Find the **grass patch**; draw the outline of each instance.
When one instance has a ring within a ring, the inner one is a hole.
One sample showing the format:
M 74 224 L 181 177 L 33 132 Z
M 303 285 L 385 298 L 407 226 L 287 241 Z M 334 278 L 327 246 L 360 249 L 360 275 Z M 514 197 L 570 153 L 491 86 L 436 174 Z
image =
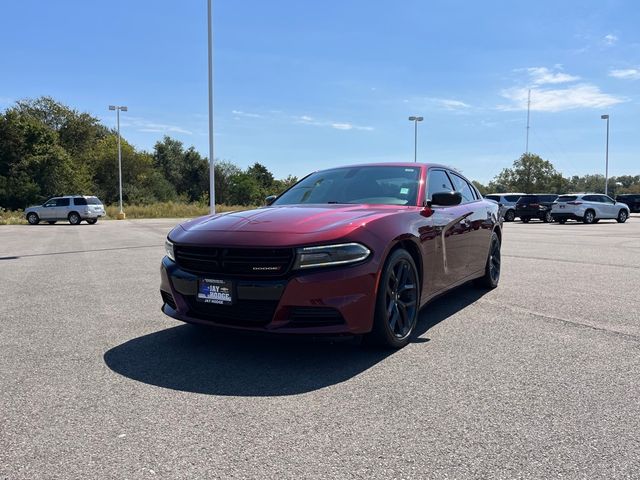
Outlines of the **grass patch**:
M 201 203 L 162 202 L 146 205 L 125 205 L 124 210 L 127 219 L 162 218 L 192 218 L 209 214 L 209 206 Z M 27 224 L 23 210 L 8 211 L 0 208 L 0 225 L 4 225 Z M 232 205 L 216 205 L 216 213 L 240 210 L 245 210 L 257 207 Z M 118 205 L 111 205 L 106 207 L 107 216 L 103 220 L 115 219 L 119 211 Z

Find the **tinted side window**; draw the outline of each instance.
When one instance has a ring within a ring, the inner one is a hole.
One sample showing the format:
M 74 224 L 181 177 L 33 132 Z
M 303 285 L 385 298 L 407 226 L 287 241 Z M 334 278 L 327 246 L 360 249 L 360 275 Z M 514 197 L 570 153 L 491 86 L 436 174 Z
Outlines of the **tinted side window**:
M 520 198 L 522 196 L 518 195 L 508 195 L 504 197 L 506 201 L 511 202 L 517 202 Z
M 57 205 L 57 199 L 53 198 L 55 199 L 51 199 L 46 202 L 45 202 L 44 206 L 47 207 L 53 207 Z
M 56 200 L 56 206 L 61 207 L 70 205 L 70 199 L 68 198 L 60 198 Z
M 450 192 L 454 191 L 453 187 L 450 180 L 445 171 L 441 170 L 430 169 L 428 173 L 427 184 L 427 199 L 431 200 L 433 194 L 441 192 Z
M 450 171 L 450 175 L 454 185 L 456 191 L 460 192 L 462 196 L 463 203 L 471 202 L 475 200 L 475 195 L 473 189 L 466 180 L 451 172 Z
M 78 198 L 74 198 L 74 205 L 79 206 L 85 206 L 87 205 L 87 201 L 85 198 L 81 197 L 76 197 Z
M 602 203 L 607 203 L 612 204 L 613 202 L 613 200 L 609 197 L 605 195 L 601 195 L 600 198 Z
M 586 195 L 582 197 L 584 201 L 592 202 L 596 202 L 600 203 L 601 202 L 597 195 Z

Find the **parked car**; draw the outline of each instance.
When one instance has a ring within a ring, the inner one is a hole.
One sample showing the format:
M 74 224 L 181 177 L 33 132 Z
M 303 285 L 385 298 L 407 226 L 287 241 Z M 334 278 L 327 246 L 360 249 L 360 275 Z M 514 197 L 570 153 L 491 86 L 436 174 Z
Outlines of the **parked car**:
M 58 221 L 67 220 L 73 225 L 78 225 L 84 220 L 90 224 L 95 224 L 99 218 L 106 215 L 104 207 L 101 201 L 96 196 L 65 196 L 49 198 L 43 205 L 28 207 L 25 211 L 25 216 L 29 224 L 36 225 L 41 221 L 45 221 L 50 224 L 54 224 Z
M 537 218 L 545 222 L 549 222 L 553 221 L 551 214 L 551 206 L 558 197 L 558 195 L 552 194 L 529 194 L 525 195 L 522 195 L 516 204 L 515 211 L 515 216 L 519 217 L 523 223 L 528 223 L 533 218 Z
M 164 314 L 186 322 L 285 334 L 365 335 L 370 342 L 398 348 L 407 344 L 416 325 L 419 308 L 435 297 L 470 280 L 484 288 L 495 288 L 500 280 L 502 224 L 496 203 L 484 200 L 475 187 L 459 173 L 447 167 L 433 164 L 395 163 L 348 166 L 312 173 L 277 197 L 268 197 L 268 205 L 258 209 L 207 216 L 182 223 L 169 233 L 166 242 L 166 255 L 162 261 L 160 286 Z
M 629 216 L 630 212 L 629 208 L 626 204 L 615 201 L 606 195 L 598 194 L 571 194 L 571 195 L 561 195 L 553 205 L 551 213 L 552 217 L 558 222 L 563 224 L 570 219 L 584 222 L 588 224 L 595 223 L 602 219 L 615 219 L 620 223 L 624 223 Z
M 616 202 L 625 203 L 629 208 L 631 213 L 640 213 L 640 194 L 621 194 L 616 197 Z
M 504 220 L 508 222 L 514 221 L 516 217 L 515 212 L 515 208 L 517 201 L 525 194 L 519 193 L 492 193 L 494 194 L 485 195 L 485 198 L 495 201 L 503 205 L 503 212 Z

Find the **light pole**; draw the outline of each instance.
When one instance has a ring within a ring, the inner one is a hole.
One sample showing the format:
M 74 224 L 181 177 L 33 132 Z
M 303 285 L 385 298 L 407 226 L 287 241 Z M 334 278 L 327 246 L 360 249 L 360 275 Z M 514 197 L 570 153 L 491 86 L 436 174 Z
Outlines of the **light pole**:
M 119 118 L 120 114 L 120 111 L 128 111 L 127 106 L 118 106 L 110 105 L 109 110 L 113 111 L 115 110 L 117 114 L 117 128 L 118 150 L 118 158 L 119 180 L 119 205 L 120 209 L 116 219 L 120 220 L 126 217 L 123 211 L 122 190 L 122 178 L 121 155 L 121 145 L 120 126 L 120 122 Z
M 213 98 L 213 44 L 212 21 L 212 0 L 208 0 L 207 20 L 208 30 L 208 104 L 209 126 L 209 155 L 210 177 L 209 181 L 210 185 L 210 213 L 215 215 L 215 186 L 214 177 L 215 173 L 214 168 L 214 121 Z
M 608 161 L 609 139 L 609 115 L 607 114 L 605 115 L 601 115 L 601 119 L 606 120 L 606 152 L 605 173 L 605 195 L 608 195 Z
M 417 123 L 423 121 L 423 117 L 421 116 L 411 116 L 407 119 L 414 122 L 414 162 L 417 162 Z

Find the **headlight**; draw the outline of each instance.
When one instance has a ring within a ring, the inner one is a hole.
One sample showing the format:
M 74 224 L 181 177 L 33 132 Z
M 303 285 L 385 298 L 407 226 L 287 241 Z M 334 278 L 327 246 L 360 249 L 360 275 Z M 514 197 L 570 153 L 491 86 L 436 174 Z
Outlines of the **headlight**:
M 297 249 L 297 257 L 294 265 L 294 269 L 301 269 L 326 266 L 340 265 L 353 263 L 361 261 L 367 258 L 371 252 L 367 247 L 357 243 L 342 244 L 322 246 L 306 247 Z
M 167 239 L 165 241 L 165 252 L 168 257 L 173 261 L 175 261 L 174 250 L 174 244 Z

